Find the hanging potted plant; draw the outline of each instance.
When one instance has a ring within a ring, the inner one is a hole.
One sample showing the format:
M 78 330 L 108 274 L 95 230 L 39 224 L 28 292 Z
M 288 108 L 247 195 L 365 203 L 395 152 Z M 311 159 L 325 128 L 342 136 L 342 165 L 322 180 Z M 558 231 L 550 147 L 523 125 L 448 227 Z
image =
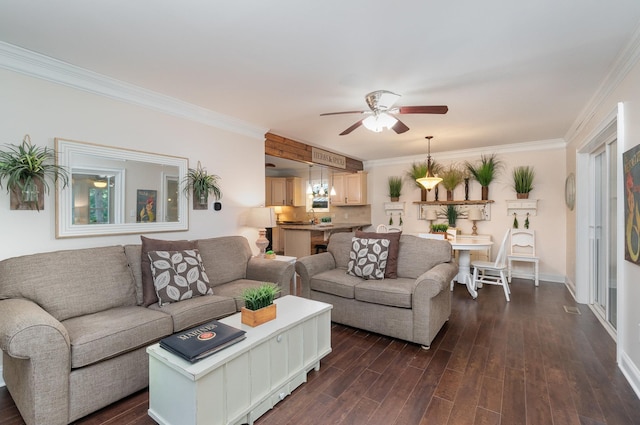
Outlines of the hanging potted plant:
M 531 190 L 533 190 L 533 182 L 535 175 L 533 167 L 527 166 L 520 166 L 514 168 L 512 173 L 513 179 L 513 186 L 516 193 L 518 199 L 527 199 Z
M 397 176 L 389 176 L 388 179 L 389 195 L 392 202 L 397 202 L 401 194 L 403 183 L 402 177 Z
M 447 193 L 447 201 L 453 201 L 453 192 L 456 187 L 461 184 L 464 179 L 464 174 L 462 170 L 455 164 L 451 164 L 443 170 L 440 174 L 442 181 L 440 184 L 446 189 Z
M 276 306 L 273 302 L 276 296 L 281 291 L 280 287 L 272 283 L 264 283 L 258 287 L 248 288 L 242 292 L 242 298 L 246 304 L 241 310 L 241 323 L 254 327 L 271 320 L 275 319 L 276 315 Z
M 502 166 L 502 162 L 497 157 L 495 153 L 490 155 L 481 155 L 481 159 L 479 163 L 466 162 L 465 166 L 474 179 L 482 186 L 482 200 L 488 200 L 488 192 L 489 184 L 497 177 Z
M 217 201 L 221 198 L 222 194 L 219 184 L 220 177 L 216 175 L 210 174 L 202 167 L 199 160 L 195 169 L 189 168 L 184 181 L 185 185 L 184 190 L 186 195 L 189 196 L 189 190 L 193 189 L 193 209 L 207 209 L 208 201 L 208 195 L 212 194 Z
M 42 195 L 48 193 L 50 188 L 48 180 L 55 184 L 59 179 L 65 188 L 68 184 L 68 171 L 55 163 L 56 155 L 55 150 L 41 147 L 33 146 L 29 135 L 25 135 L 21 145 L 8 145 L 8 150 L 0 152 L 0 187 L 2 187 L 2 180 L 6 179 L 7 192 L 12 194 L 17 200 L 17 209 L 34 209 L 38 211 L 44 207 Z

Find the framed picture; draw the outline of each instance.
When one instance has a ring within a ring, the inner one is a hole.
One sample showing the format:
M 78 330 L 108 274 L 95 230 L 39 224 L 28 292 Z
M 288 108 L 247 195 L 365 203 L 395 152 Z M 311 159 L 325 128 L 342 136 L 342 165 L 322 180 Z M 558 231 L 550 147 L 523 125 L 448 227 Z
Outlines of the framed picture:
M 625 260 L 629 261 L 636 264 L 640 264 L 640 194 L 636 195 L 640 190 L 640 144 L 623 153 L 624 191 L 624 203 L 625 207 L 624 211 L 625 241 Z
M 149 190 L 137 189 L 137 211 L 136 222 L 156 222 L 156 212 L 157 190 Z

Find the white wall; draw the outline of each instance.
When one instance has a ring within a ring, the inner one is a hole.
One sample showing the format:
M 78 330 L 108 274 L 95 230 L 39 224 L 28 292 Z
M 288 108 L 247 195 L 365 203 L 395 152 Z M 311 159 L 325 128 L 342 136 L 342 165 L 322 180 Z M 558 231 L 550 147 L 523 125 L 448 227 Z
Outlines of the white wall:
M 619 73 L 604 85 L 594 99 L 593 110 L 577 132 L 573 134 L 567 147 L 567 170 L 576 170 L 576 151 L 582 146 L 591 142 L 594 136 L 610 119 L 612 113 L 621 110 L 621 114 L 617 116 L 618 124 L 618 164 L 621 164 L 621 154 L 640 143 L 640 65 L 638 61 L 640 47 L 636 43 L 635 52 L 631 52 L 627 63 L 618 63 Z M 637 305 L 640 298 L 640 266 L 624 261 L 624 200 L 621 174 L 623 169 L 619 166 L 618 175 L 618 248 L 617 253 L 618 275 L 618 323 L 617 330 L 618 360 L 620 367 L 627 377 L 640 397 L 640 310 Z M 589 263 L 576 261 L 575 266 L 569 261 L 567 265 L 567 276 L 574 281 L 579 290 L 588 291 L 588 281 L 575 276 L 588 276 Z M 580 232 L 576 224 L 578 217 L 570 213 L 567 217 L 567 235 L 572 237 L 567 240 L 567 258 L 576 259 L 576 232 Z M 576 176 L 577 182 L 588 177 L 580 174 L 579 168 Z M 584 192 L 577 191 L 578 200 L 582 195 L 584 201 Z
M 257 237 L 257 232 L 242 225 L 243 215 L 250 206 L 264 204 L 264 139 L 234 133 L 182 118 L 31 77 L 0 69 L 0 143 L 20 144 L 25 134 L 29 134 L 34 145 L 52 147 L 56 137 L 189 158 L 189 167 L 194 168 L 199 160 L 208 171 L 220 176 L 223 195 L 221 211 L 206 210 L 190 211 L 190 225 L 188 232 L 156 233 L 147 236 L 163 239 L 191 239 L 227 235 L 245 234 L 251 242 Z M 46 197 L 44 212 L 9 210 L 9 196 L 4 187 L 0 192 L 0 259 L 37 252 L 139 242 L 139 235 L 127 235 L 55 240 L 55 202 L 53 192 Z
M 534 189 L 530 194 L 530 199 L 538 199 L 537 216 L 530 216 L 530 229 L 536 230 L 536 243 L 537 253 L 540 257 L 540 276 L 542 280 L 564 282 L 566 273 L 565 240 L 565 216 L 567 209 L 564 202 L 565 154 L 563 141 L 548 141 L 516 146 L 485 148 L 481 151 L 447 152 L 432 153 L 432 158 L 446 167 L 451 162 L 462 163 L 466 160 L 474 161 L 480 158 L 480 154 L 496 153 L 505 166 L 499 178 L 490 185 L 489 198 L 495 202 L 491 204 L 491 220 L 477 222 L 478 234 L 490 234 L 497 247 L 493 251 L 494 259 L 497 252 L 497 248 L 506 230 L 512 227 L 514 217 L 507 214 L 506 201 L 517 199 L 512 186 L 511 170 L 516 166 L 525 165 L 533 166 L 536 172 L 534 183 Z M 400 158 L 384 161 L 370 161 L 365 163 L 365 169 L 369 172 L 368 181 L 368 199 L 372 206 L 372 224 L 389 223 L 383 208 L 384 202 L 389 202 L 387 178 L 392 175 L 404 177 L 412 161 L 424 161 L 426 157 L 415 158 Z M 405 180 L 400 200 L 405 203 L 405 215 L 403 215 L 403 231 L 407 233 L 429 232 L 428 221 L 418 220 L 418 206 L 412 202 L 420 200 L 420 191 L 410 180 Z M 469 200 L 481 200 L 481 188 L 477 182 L 471 180 Z M 465 219 L 459 219 L 456 224 L 466 234 L 471 234 L 472 223 Z M 464 200 L 464 183 L 454 190 L 454 200 Z M 439 200 L 446 200 L 446 191 L 440 187 Z M 524 226 L 524 216 L 519 216 L 520 229 Z M 434 200 L 434 195 L 430 192 L 427 200 Z M 397 215 L 393 224 L 398 224 Z

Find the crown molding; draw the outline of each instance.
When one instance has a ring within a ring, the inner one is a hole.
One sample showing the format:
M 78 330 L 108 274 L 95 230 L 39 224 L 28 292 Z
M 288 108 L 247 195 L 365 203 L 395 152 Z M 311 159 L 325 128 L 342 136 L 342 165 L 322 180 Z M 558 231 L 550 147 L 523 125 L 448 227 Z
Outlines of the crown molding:
M 490 146 L 485 146 L 477 148 L 451 151 L 436 152 L 438 161 L 445 160 L 468 159 L 468 158 L 485 154 L 489 152 L 493 154 L 503 154 L 523 152 L 543 151 L 559 149 L 566 149 L 566 144 L 564 139 L 551 139 L 539 141 Z M 376 160 L 370 160 L 364 162 L 365 169 L 376 166 L 405 164 L 418 161 L 423 161 L 427 158 L 425 154 L 416 155 Z M 434 157 L 434 151 L 430 153 Z
M 56 59 L 0 41 L 0 67 L 24 75 L 41 79 L 98 95 L 121 101 L 200 123 L 213 127 L 254 138 L 263 139 L 268 129 L 258 127 L 235 118 L 228 116 L 134 85 L 63 62 Z
M 621 83 L 635 66 L 640 58 L 640 26 L 639 24 L 631 38 L 617 56 L 611 67 L 609 72 L 594 94 L 578 116 L 564 137 L 568 145 L 578 133 L 596 113 L 597 109 L 605 100 Z

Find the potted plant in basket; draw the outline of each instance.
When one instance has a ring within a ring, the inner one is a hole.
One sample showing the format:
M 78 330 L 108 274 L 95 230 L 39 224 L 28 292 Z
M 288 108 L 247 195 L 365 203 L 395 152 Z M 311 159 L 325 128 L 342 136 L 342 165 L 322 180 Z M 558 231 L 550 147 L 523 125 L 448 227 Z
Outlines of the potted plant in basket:
M 533 167 L 527 166 L 520 166 L 514 168 L 512 173 L 513 179 L 513 186 L 516 192 L 518 199 L 528 199 L 529 193 L 533 188 L 533 182 L 535 175 Z
M 466 162 L 465 166 L 474 179 L 477 180 L 482 187 L 482 200 L 488 200 L 488 189 L 489 185 L 497 176 L 502 166 L 502 162 L 498 159 L 496 154 L 492 154 L 490 155 L 482 155 L 479 163 Z
M 464 173 L 456 164 L 451 164 L 443 170 L 440 174 L 442 181 L 440 184 L 446 189 L 447 193 L 447 201 L 453 201 L 453 192 L 456 187 L 463 182 L 464 178 Z
M 272 283 L 264 283 L 258 287 L 248 288 L 241 293 L 246 306 L 241 309 L 241 323 L 254 327 L 271 320 L 275 319 L 276 315 L 276 306 L 273 302 L 277 294 L 281 291 L 280 287 Z
M 185 186 L 184 189 L 186 195 L 189 196 L 189 190 L 192 189 L 194 198 L 193 203 L 193 209 L 206 209 L 208 204 L 208 195 L 212 194 L 217 201 L 221 198 L 222 194 L 219 184 L 220 177 L 213 174 L 209 174 L 201 165 L 199 160 L 195 169 L 189 168 L 184 181 Z
M 444 234 L 446 239 L 446 234 L 448 229 L 448 225 L 444 223 L 433 223 L 435 224 L 431 224 L 430 229 L 431 227 L 431 233 L 436 234 Z
M 396 176 L 388 176 L 389 195 L 392 202 L 397 202 L 401 194 L 403 183 L 402 177 Z
M 44 206 L 40 204 L 40 190 L 47 194 L 50 188 L 47 180 L 51 180 L 55 184 L 59 179 L 65 188 L 68 184 L 68 171 L 55 163 L 55 151 L 51 149 L 33 146 L 30 139 L 26 134 L 21 145 L 8 145 L 9 149 L 5 151 L 0 151 L 0 187 L 2 187 L 2 180 L 6 178 L 6 184 L 7 192 L 13 194 L 18 200 L 18 206 L 23 205 L 30 209 L 39 210 Z

